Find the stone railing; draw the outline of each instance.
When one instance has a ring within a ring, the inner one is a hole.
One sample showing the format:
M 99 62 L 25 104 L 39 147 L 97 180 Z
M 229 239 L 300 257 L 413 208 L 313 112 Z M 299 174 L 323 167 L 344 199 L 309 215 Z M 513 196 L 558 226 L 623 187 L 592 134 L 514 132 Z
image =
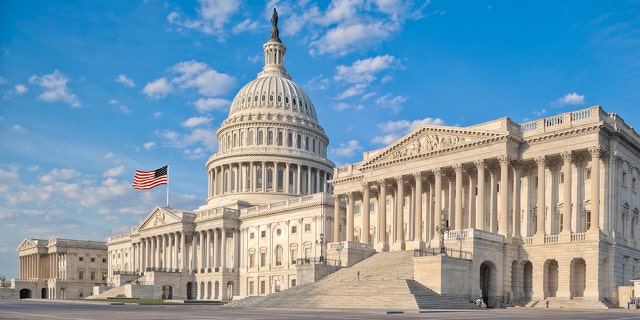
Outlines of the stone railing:
M 544 243 L 557 243 L 558 241 L 558 235 L 545 235 L 544 238 Z
M 448 256 L 455 258 L 467 259 L 471 260 L 473 255 L 471 252 L 464 251 L 450 248 L 446 248 L 444 253 Z M 414 257 L 430 256 L 434 256 L 442 254 L 442 250 L 439 248 L 426 248 L 428 249 L 414 250 Z
M 523 237 L 521 238 L 522 240 L 522 244 L 526 245 L 534 243 L 533 242 L 533 237 Z
M 571 240 L 572 242 L 581 241 L 585 241 L 586 239 L 586 233 L 575 233 L 571 234 Z
M 593 107 L 546 118 L 540 119 L 525 123 L 520 124 L 520 130 L 523 134 L 523 136 L 527 136 L 558 130 L 580 124 L 591 122 L 597 122 L 602 120 L 606 115 L 602 110 L 600 106 L 595 106 Z
M 355 163 L 353 164 L 349 164 L 344 166 L 338 167 L 334 169 L 334 173 L 333 180 L 348 177 L 353 175 L 360 174 L 360 172 L 357 168 L 357 166 L 361 163 Z

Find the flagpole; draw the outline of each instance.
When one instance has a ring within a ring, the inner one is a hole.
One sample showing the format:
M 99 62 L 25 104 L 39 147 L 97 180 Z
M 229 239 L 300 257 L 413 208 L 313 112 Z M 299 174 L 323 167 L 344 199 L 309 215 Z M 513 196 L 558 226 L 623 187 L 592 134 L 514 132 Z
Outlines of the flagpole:
M 167 164 L 167 180 L 166 197 L 166 205 L 168 209 L 169 207 L 169 164 Z

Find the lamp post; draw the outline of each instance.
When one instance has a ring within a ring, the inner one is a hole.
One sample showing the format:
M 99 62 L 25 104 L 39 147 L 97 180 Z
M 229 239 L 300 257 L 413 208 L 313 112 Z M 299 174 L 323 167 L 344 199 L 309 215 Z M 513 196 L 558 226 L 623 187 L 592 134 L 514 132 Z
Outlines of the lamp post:
M 321 251 L 320 254 L 320 262 L 326 264 L 326 260 L 324 257 L 325 248 L 327 244 L 327 243 L 324 238 L 324 234 L 322 233 L 319 235 L 320 239 L 315 241 L 316 245 L 320 246 Z
M 450 228 L 447 224 L 447 222 L 445 214 L 443 213 L 440 218 L 441 218 L 441 225 L 435 227 L 436 233 L 437 231 L 440 235 L 440 239 L 439 243 L 440 249 L 440 253 L 446 255 L 446 249 L 444 243 L 444 236 L 450 229 Z

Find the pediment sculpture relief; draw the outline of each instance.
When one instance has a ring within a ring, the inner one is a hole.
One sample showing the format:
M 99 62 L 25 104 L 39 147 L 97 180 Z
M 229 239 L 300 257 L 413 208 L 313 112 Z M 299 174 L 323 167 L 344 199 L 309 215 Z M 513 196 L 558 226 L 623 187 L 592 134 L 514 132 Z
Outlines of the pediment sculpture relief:
M 434 134 L 428 134 L 410 142 L 402 148 L 393 152 L 392 154 L 392 158 L 403 158 L 409 156 L 425 153 L 441 149 L 445 149 L 465 142 L 467 138 L 459 136 L 453 136 Z

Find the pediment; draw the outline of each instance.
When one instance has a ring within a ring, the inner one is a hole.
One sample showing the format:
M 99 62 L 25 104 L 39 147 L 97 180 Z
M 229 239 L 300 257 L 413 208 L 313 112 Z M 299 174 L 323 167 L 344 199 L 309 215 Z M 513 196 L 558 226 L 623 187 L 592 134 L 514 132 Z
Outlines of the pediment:
M 170 211 L 172 210 L 167 210 L 164 208 L 156 207 L 147 217 L 141 224 L 138 230 L 143 230 L 150 229 L 161 226 L 181 222 L 181 218 Z
M 24 239 L 20 244 L 17 249 L 17 251 L 28 250 L 26 249 L 36 248 L 37 246 L 37 240 L 31 239 Z
M 505 136 L 504 134 L 487 131 L 479 131 L 456 127 L 432 126 L 423 126 L 406 135 L 387 147 L 382 149 L 374 156 L 370 156 L 367 160 L 362 162 L 360 166 L 361 168 L 379 165 L 400 160 L 422 157 L 445 151 L 452 150 L 487 142 L 498 139 Z

